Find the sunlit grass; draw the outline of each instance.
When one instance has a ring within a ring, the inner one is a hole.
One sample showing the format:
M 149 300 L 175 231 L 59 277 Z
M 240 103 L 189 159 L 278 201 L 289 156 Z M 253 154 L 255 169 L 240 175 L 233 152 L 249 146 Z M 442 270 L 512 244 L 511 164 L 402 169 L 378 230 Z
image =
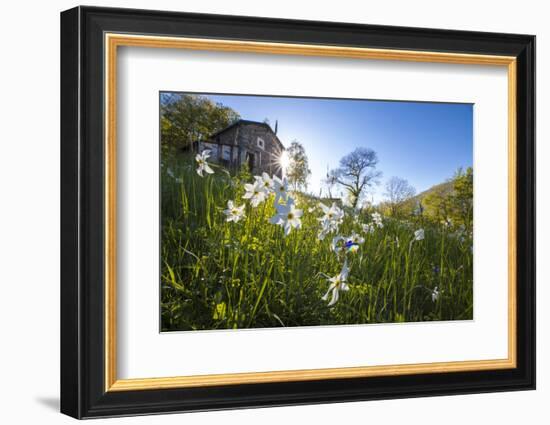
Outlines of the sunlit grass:
M 286 238 L 281 227 L 269 223 L 269 218 L 275 215 L 272 198 L 253 208 L 243 199 L 245 176 L 231 176 L 218 167 L 212 175 L 198 176 L 192 160 L 167 161 L 165 157 L 162 171 L 161 317 L 163 330 L 179 330 L 353 324 L 434 320 L 454 320 L 471 319 L 473 314 L 471 238 L 438 224 L 412 217 L 405 220 L 396 220 L 384 217 L 384 228 L 375 227 L 373 233 L 365 233 L 362 225 L 371 221 L 369 213 L 363 212 L 354 217 L 348 208 L 338 231 L 340 235 L 360 234 L 365 240 L 354 253 L 346 254 L 350 270 L 347 282 L 349 290 L 341 293 L 338 302 L 331 307 L 322 299 L 330 284 L 328 278 L 338 275 L 342 269 L 342 261 L 330 247 L 334 233 L 318 241 L 320 211 L 317 200 L 294 193 L 299 208 L 303 210 L 300 229 L 293 229 Z M 229 199 L 239 205 L 246 204 L 245 216 L 237 222 L 228 222 L 225 213 Z M 424 240 L 413 241 L 414 232 L 420 228 L 425 230 Z

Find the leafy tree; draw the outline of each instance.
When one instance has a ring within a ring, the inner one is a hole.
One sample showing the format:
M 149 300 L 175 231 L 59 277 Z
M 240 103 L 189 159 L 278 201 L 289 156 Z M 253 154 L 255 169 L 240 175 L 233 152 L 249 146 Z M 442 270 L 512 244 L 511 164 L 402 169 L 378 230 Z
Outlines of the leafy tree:
M 377 154 L 373 149 L 360 147 L 340 159 L 340 167 L 330 172 L 331 178 L 344 188 L 348 193 L 349 197 L 352 201 L 353 209 L 357 206 L 367 189 L 379 183 L 379 179 L 383 173 L 375 169 L 378 162 Z
M 161 122 L 161 145 L 165 148 L 172 149 L 190 146 L 194 141 L 207 138 L 212 134 L 226 127 L 240 118 L 239 114 L 234 110 L 219 103 L 215 103 L 203 96 L 171 93 L 162 93 L 160 102 Z
M 450 219 L 451 218 L 456 225 L 463 225 L 466 229 L 471 230 L 473 222 L 473 171 L 472 167 L 469 167 L 464 171 L 460 168 L 455 175 L 453 181 L 453 191 L 450 197 L 450 202 L 452 210 Z
M 473 169 L 470 167 L 465 170 L 459 169 L 448 183 L 439 185 L 432 189 L 430 193 L 425 196 L 422 201 L 425 207 L 425 215 L 434 221 L 448 223 L 454 226 L 463 226 L 466 230 L 471 231 L 473 222 Z
M 450 216 L 451 211 L 450 198 L 450 193 L 448 185 L 441 184 L 432 188 L 428 194 L 421 200 L 424 207 L 424 216 L 432 221 L 439 222 L 445 222 Z
M 388 207 L 392 216 L 398 214 L 399 208 L 402 203 L 415 195 L 416 191 L 413 186 L 411 186 L 407 180 L 399 177 L 394 176 L 389 179 L 386 183 L 386 190 L 385 195 L 387 198 Z
M 288 158 L 288 165 L 285 174 L 289 182 L 294 188 L 294 190 L 298 190 L 298 188 L 307 188 L 307 181 L 311 173 L 309 166 L 308 158 L 306 154 L 304 146 L 294 139 L 286 151 Z

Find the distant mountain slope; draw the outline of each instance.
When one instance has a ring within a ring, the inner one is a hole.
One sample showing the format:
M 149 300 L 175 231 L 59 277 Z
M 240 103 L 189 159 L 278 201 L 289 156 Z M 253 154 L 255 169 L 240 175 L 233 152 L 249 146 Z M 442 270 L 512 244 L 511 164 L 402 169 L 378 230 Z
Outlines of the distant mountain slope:
M 452 181 L 448 181 L 441 183 L 437 184 L 422 192 L 416 195 L 409 200 L 409 202 L 414 202 L 421 201 L 427 196 L 432 193 L 438 193 L 441 195 L 447 195 L 453 192 L 454 188 Z
M 448 181 L 441 183 L 435 185 L 424 191 L 419 193 L 413 197 L 408 199 L 401 204 L 401 207 L 404 207 L 408 209 L 414 210 L 417 206 L 419 202 L 424 204 L 424 199 L 428 196 L 432 194 L 437 194 L 441 197 L 446 197 L 453 192 L 454 188 L 453 180 L 448 180 Z

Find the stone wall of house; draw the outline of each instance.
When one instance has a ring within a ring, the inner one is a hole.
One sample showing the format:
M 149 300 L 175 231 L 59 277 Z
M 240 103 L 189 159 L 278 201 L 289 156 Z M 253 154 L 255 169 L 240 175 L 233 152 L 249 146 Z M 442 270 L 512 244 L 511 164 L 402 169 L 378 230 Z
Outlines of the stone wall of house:
M 234 126 L 216 136 L 216 138 L 212 141 L 219 144 L 230 145 L 235 145 L 236 143 L 236 136 L 238 132 L 239 126 Z
M 279 165 L 279 158 L 281 154 L 281 148 L 273 133 L 264 126 L 257 124 L 248 124 L 239 127 L 238 142 L 241 148 L 240 157 L 240 163 L 246 161 L 246 154 L 253 154 L 253 164 L 252 173 L 259 174 L 264 171 L 271 175 L 281 175 L 281 171 Z
M 266 128 L 263 124 L 243 124 L 237 125 L 219 134 L 212 139 L 200 143 L 199 150 L 208 149 L 212 150 L 211 159 L 230 168 L 237 169 L 247 161 L 253 174 L 260 174 L 265 171 L 270 175 L 275 175 L 282 176 L 282 172 L 279 165 L 279 159 L 282 152 L 281 147 L 276 138 L 273 132 Z

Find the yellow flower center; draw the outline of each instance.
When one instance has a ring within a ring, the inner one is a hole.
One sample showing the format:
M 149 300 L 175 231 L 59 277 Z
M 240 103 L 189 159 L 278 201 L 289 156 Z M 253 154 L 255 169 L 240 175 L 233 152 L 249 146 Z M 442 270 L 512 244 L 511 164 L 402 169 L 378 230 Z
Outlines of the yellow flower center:
M 289 219 L 287 220 L 292 220 L 294 216 L 293 213 L 288 213 L 287 218 Z

